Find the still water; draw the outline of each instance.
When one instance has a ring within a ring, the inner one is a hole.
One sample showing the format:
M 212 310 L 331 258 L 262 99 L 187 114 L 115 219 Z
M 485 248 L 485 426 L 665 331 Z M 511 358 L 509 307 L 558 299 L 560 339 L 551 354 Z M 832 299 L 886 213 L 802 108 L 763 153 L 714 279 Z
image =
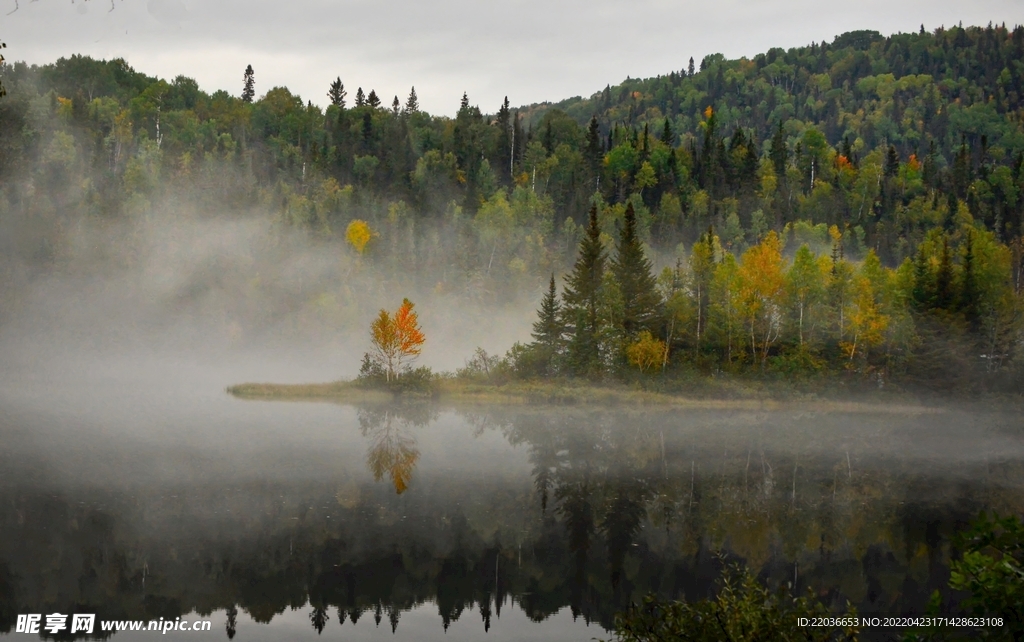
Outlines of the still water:
M 1018 409 L 990 404 L 806 404 L 767 408 L 708 404 L 678 409 L 637 408 L 451 407 L 428 403 L 361 405 L 249 402 L 231 399 L 207 378 L 113 377 L 95 373 L 63 383 L 33 381 L 8 382 L 0 396 L 0 629 L 13 637 L 18 613 L 97 613 L 98 619 L 211 619 L 213 633 L 167 633 L 168 639 L 233 639 L 584 640 L 605 637 L 617 610 L 649 593 L 694 599 L 709 595 L 724 563 L 743 561 L 769 583 L 794 582 L 833 606 L 852 603 L 861 614 L 919 614 L 932 590 L 946 586 L 950 536 L 983 509 L 1024 511 L 1024 438 Z M 117 633 L 115 640 L 152 639 L 155 633 Z

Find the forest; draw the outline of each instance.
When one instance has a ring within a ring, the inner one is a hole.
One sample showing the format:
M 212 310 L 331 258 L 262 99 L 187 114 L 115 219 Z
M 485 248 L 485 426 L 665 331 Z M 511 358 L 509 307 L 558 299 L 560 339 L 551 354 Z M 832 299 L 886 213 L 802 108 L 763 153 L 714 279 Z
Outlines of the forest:
M 71 269 L 74 230 L 197 212 L 206 217 L 256 218 L 329 249 L 392 303 L 414 290 L 449 292 L 483 308 L 508 300 L 541 301 L 532 343 L 516 344 L 502 360 L 482 355 L 483 368 L 525 378 L 568 377 L 668 380 L 693 374 L 791 377 L 835 375 L 882 388 L 890 382 L 951 390 L 1019 390 L 1024 380 L 1024 240 L 1024 26 L 988 25 L 886 35 L 871 31 L 846 32 L 833 40 L 732 61 L 716 54 L 652 79 L 627 79 L 587 97 L 514 108 L 507 99 L 490 114 L 463 94 L 454 118 L 422 112 L 413 87 L 404 100 L 345 86 L 341 76 L 324 89 L 325 110 L 279 86 L 258 92 L 258 70 L 240 70 L 238 95 L 203 92 L 191 78 L 158 79 L 135 70 L 124 60 L 101 61 L 78 55 L 40 66 L 16 62 L 2 67 L 0 109 L 0 227 L 9 232 L 0 266 L 6 293 L 31 269 Z M 356 317 L 367 302 L 349 283 L 323 283 L 294 305 L 330 301 L 334 321 Z

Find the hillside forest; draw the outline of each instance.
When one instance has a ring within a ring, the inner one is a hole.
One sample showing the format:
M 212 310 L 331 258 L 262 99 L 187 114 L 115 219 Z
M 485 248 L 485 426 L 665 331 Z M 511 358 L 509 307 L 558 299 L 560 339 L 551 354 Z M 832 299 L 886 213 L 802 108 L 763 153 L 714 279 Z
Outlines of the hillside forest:
M 586 97 L 514 108 L 508 100 L 481 110 L 463 93 L 455 116 L 433 116 L 420 109 L 414 88 L 390 100 L 372 88 L 346 87 L 341 76 L 324 89 L 324 109 L 282 87 L 259 89 L 258 69 L 239 70 L 239 93 L 206 93 L 190 78 L 159 79 L 135 70 L 124 60 L 101 61 L 78 55 L 40 66 L 16 62 L 2 67 L 0 109 L 0 217 L 6 297 L 24 275 L 39 270 L 73 270 L 76 231 L 180 217 L 256 219 L 332 252 L 348 277 L 311 284 L 276 314 L 320 306 L 326 326 L 361 317 L 369 292 L 387 292 L 387 306 L 414 292 L 450 292 L 473 306 L 542 299 L 532 341 L 520 343 L 494 365 L 517 377 L 617 377 L 670 380 L 672 373 L 797 377 L 833 374 L 882 387 L 890 382 L 950 389 L 1021 389 L 1024 318 L 1024 28 L 991 25 L 884 35 L 871 31 L 849 32 L 829 41 L 732 60 L 714 54 L 654 78 L 627 80 Z M 129 253 L 121 267 L 130 270 L 142 259 Z

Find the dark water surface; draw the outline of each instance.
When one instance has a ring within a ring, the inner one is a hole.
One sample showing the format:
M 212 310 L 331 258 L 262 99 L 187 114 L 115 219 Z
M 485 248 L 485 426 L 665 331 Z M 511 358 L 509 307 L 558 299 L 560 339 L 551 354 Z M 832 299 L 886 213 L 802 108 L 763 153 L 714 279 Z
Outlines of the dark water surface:
M 863 615 L 921 613 L 928 595 L 948 582 L 949 537 L 982 509 L 1024 510 L 1024 440 L 1019 409 L 985 403 L 875 408 L 834 405 L 781 409 L 448 408 L 427 403 L 349 406 L 320 403 L 271 403 L 235 401 L 221 391 L 239 378 L 213 366 L 195 376 L 179 363 L 143 375 L 117 363 L 7 381 L 0 391 L 0 630 L 12 632 L 18 613 L 97 613 L 100 619 L 211 618 L 213 633 L 168 633 L 168 639 L 234 639 L 581 640 L 605 636 L 616 610 L 652 591 L 667 597 L 699 598 L 710 594 L 725 557 L 744 561 L 771 584 L 794 580 L 834 606 L 852 602 Z M 152 639 L 155 633 L 119 634 L 114 639 Z

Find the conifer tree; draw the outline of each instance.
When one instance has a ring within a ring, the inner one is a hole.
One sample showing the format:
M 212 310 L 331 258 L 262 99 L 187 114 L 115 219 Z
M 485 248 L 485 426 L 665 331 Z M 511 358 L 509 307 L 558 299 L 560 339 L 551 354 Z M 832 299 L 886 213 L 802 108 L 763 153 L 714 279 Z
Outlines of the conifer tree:
M 417 113 L 419 110 L 419 105 L 417 96 L 414 85 L 411 90 L 405 105 L 405 112 L 409 114 Z
M 687 75 L 692 78 L 695 74 L 695 66 L 693 57 L 691 56 L 689 60 L 687 71 Z
M 396 94 L 393 99 L 392 108 L 392 115 L 396 117 L 400 114 L 401 104 Z
M 587 131 L 586 146 L 585 152 L 588 165 L 592 176 L 595 180 L 595 192 L 597 189 L 597 179 L 599 178 L 603 156 L 602 144 L 599 126 L 596 114 L 590 120 Z
M 344 110 L 345 104 L 345 97 L 348 95 L 339 76 L 331 84 L 327 95 L 332 105 Z
M 635 211 L 630 201 L 626 208 L 623 226 L 620 233 L 616 256 L 611 265 L 611 270 L 620 292 L 622 306 L 620 331 L 626 339 L 632 339 L 642 330 L 653 330 L 658 317 L 662 301 L 657 291 L 657 284 L 652 272 L 652 263 L 646 256 L 637 232 Z
M 241 97 L 242 101 L 246 103 L 252 103 L 255 95 L 254 84 L 254 72 L 250 63 L 247 67 L 244 73 L 244 82 L 243 91 Z
M 920 311 L 928 310 L 931 307 L 933 299 L 933 289 L 932 276 L 928 263 L 928 259 L 923 244 L 918 247 L 913 266 L 914 281 L 911 296 L 913 302 L 916 309 Z
M 955 295 L 953 289 L 953 269 L 948 237 L 944 235 L 943 242 L 938 269 L 936 273 L 935 286 L 935 303 L 937 308 L 944 310 L 950 310 L 953 306 L 955 302 Z
M 355 101 L 355 107 L 361 107 L 365 105 L 366 101 L 364 93 L 361 87 L 359 87 L 356 94 Z
M 897 175 L 899 171 L 899 164 L 900 166 L 899 156 L 894 145 L 889 145 L 886 156 L 886 160 L 884 172 L 886 177 L 893 177 Z
M 594 204 L 590 209 L 589 223 L 579 247 L 578 255 L 572 271 L 567 277 L 563 297 L 563 316 L 570 340 L 567 350 L 567 364 L 573 373 L 579 375 L 597 374 L 601 367 L 600 342 L 600 300 L 602 292 L 606 258 L 600 237 L 601 233 L 597 218 L 597 208 Z
M 975 267 L 974 231 L 968 228 L 966 232 L 960 282 L 959 307 L 970 330 L 977 331 L 979 316 L 979 292 Z
M 540 357 L 545 373 L 549 375 L 555 373 L 555 360 L 561 350 L 565 329 L 565 325 L 557 295 L 554 274 L 552 274 L 549 285 L 549 289 L 542 301 L 538 316 L 538 321 L 533 324 L 532 336 Z
M 371 107 L 375 109 L 380 107 L 380 100 L 375 91 L 372 88 L 366 99 L 366 104 Z
M 666 117 L 664 123 L 662 133 L 660 139 L 662 143 L 671 148 L 674 147 L 674 140 L 675 136 L 671 126 L 670 119 Z
M 770 148 L 769 155 L 774 167 L 776 176 L 780 178 L 784 177 L 786 173 L 786 166 L 788 159 L 788 151 L 786 145 L 786 139 L 781 120 L 780 119 L 775 133 L 772 138 Z

